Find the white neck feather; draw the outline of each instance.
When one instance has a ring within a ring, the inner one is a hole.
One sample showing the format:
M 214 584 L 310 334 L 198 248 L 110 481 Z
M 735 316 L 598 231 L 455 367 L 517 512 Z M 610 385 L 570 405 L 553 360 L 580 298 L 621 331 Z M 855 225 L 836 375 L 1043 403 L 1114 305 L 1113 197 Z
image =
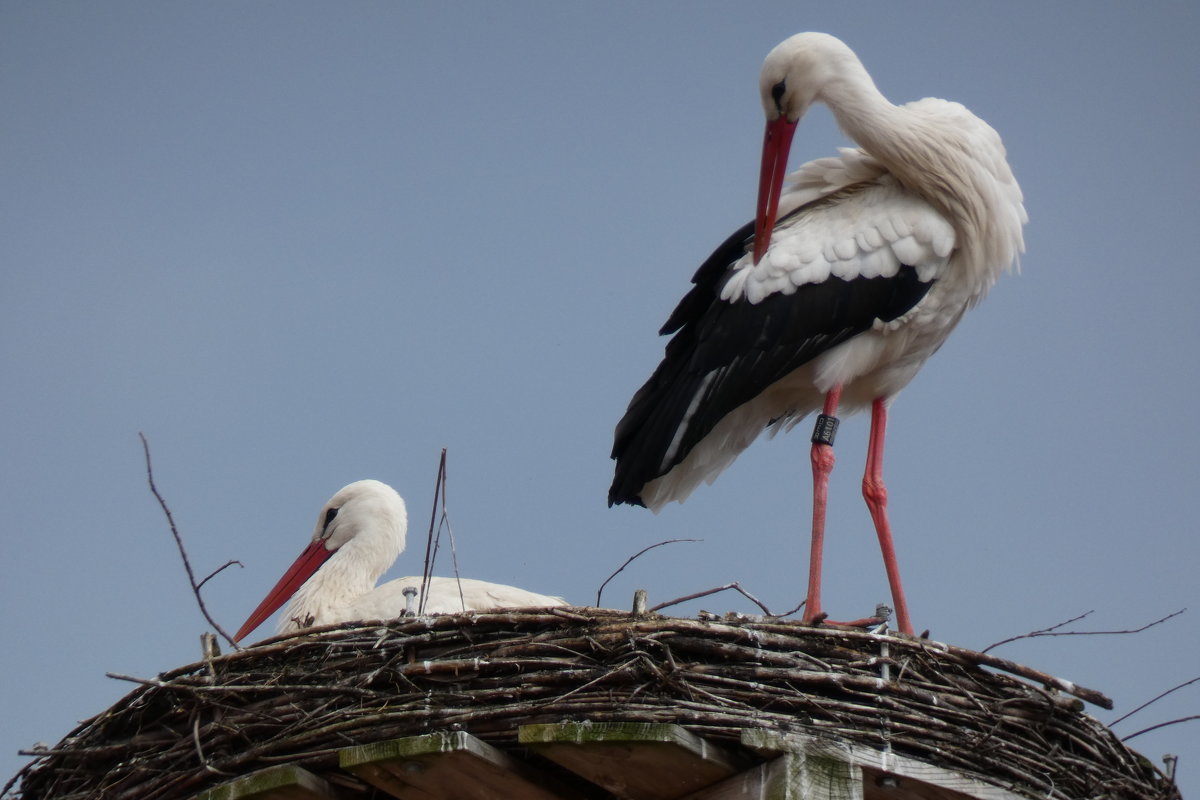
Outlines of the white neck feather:
M 352 607 L 355 601 L 373 590 L 378 580 L 404 549 L 407 520 L 403 501 L 388 487 L 383 491 L 372 491 L 369 487 L 337 506 L 338 495 L 330 503 L 339 510 L 327 527 L 320 526 L 314 537 L 324 536 L 337 550 L 295 593 L 280 618 L 279 629 L 284 632 L 312 625 L 328 624 L 358 618 Z
M 1027 221 L 1021 193 L 1005 157 L 1005 150 L 996 131 L 959 104 L 930 98 L 901 106 L 892 105 L 876 87 L 860 62 L 844 62 L 818 96 L 831 110 L 843 131 L 879 162 L 905 186 L 943 212 L 956 231 L 960 262 L 976 273 L 975 284 L 987 290 L 1002 271 L 1012 266 L 1023 247 L 1022 225 Z

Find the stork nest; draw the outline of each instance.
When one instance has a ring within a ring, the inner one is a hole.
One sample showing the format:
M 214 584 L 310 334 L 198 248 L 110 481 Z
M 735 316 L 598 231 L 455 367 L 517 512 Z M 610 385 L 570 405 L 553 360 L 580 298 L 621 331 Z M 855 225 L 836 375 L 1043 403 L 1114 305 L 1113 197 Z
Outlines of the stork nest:
M 288 762 L 317 772 L 335 769 L 340 748 L 442 730 L 464 730 L 501 748 L 516 747 L 517 725 L 568 721 L 673 723 L 735 749 L 744 728 L 806 733 L 893 752 L 968 774 L 1030 797 L 1178 799 L 1178 791 L 1149 761 L 1124 746 L 1110 730 L 1082 710 L 1080 697 L 1105 705 L 1104 696 L 995 657 L 925 640 L 778 620 L 696 620 L 578 608 L 446 615 L 314 629 L 163 673 L 77 729 L 18 773 L 20 786 L 5 793 L 14 798 L 184 798 L 246 772 Z

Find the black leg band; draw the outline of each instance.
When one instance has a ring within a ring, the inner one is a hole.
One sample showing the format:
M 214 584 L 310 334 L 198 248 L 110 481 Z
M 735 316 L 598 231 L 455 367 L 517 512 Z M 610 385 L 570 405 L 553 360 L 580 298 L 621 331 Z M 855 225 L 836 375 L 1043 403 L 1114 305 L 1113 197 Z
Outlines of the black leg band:
M 833 445 L 839 422 L 837 417 L 832 416 L 822 413 L 817 415 L 813 433 L 811 439 L 812 443 L 817 444 Z

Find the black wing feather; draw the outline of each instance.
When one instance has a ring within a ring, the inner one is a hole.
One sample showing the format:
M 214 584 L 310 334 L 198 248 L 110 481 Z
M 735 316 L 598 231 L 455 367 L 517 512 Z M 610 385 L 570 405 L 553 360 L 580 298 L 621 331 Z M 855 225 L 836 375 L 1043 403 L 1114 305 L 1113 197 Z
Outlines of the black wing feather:
M 904 265 L 895 276 L 845 280 L 833 276 L 820 283 L 802 285 L 793 294 L 773 293 L 755 305 L 742 298 L 731 303 L 720 299 L 721 289 L 731 274 L 730 267 L 743 255 L 754 228 L 752 222 L 731 235 L 696 271 L 693 288 L 684 296 L 659 333 L 675 334 L 666 346 L 664 358 L 649 380 L 636 392 L 615 432 L 612 456 L 617 464 L 608 504 L 642 504 L 640 493 L 648 482 L 670 471 L 727 415 L 800 366 L 833 347 L 870 328 L 876 319 L 889 321 L 903 315 L 918 303 L 933 284 L 919 280 L 915 269 Z M 681 422 L 702 386 L 705 391 L 674 455 L 663 463 Z

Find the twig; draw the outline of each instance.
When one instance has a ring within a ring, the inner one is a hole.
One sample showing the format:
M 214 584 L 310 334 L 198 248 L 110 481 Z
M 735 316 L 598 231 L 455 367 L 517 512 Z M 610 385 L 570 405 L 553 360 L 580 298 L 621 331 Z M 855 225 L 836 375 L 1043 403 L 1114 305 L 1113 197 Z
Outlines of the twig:
M 737 581 L 724 585 L 661 603 L 649 609 L 651 613 L 670 606 L 731 589 L 735 590 L 754 603 L 769 617 L 774 617 L 770 610 L 757 598 L 741 587 Z
M 1185 612 L 1188 609 L 1184 608 L 1135 629 L 1103 631 L 1057 631 L 1057 629 L 1090 615 L 1094 611 L 1090 611 L 1073 618 L 1041 630 L 1034 631 L 1005 639 L 995 643 L 980 651 L 985 653 L 1001 645 L 1022 639 L 1044 636 L 1099 635 L 1112 635 L 1133 634 L 1141 632 L 1166 621 Z
M 439 523 L 439 531 L 444 524 L 450 543 L 454 573 L 459 593 L 462 610 L 467 610 L 457 558 L 456 544 L 448 514 L 447 493 L 448 486 L 447 481 L 447 451 L 443 448 L 440 465 L 441 485 L 441 517 Z
M 1109 726 L 1112 727 L 1155 702 L 1179 689 L 1200 681 L 1200 675 L 1163 692 L 1155 697 L 1130 711 L 1110 723 Z
M 928 646 L 959 657 L 978 665 L 984 665 L 999 669 L 1072 695 L 1111 711 L 1113 705 L 1112 700 L 1100 692 L 1003 658 L 943 643 L 928 642 Z
M 240 649 L 238 645 L 217 623 L 209 613 L 200 594 L 200 588 L 202 584 L 197 584 L 185 547 L 170 510 L 155 484 L 152 469 L 150 452 L 147 439 L 143 433 L 139 432 L 139 437 L 142 443 L 145 457 L 147 477 L 150 490 L 158 502 L 165 515 L 181 556 L 189 582 L 202 614 L 212 627 L 226 639 L 234 649 Z M 211 577 L 224 568 L 224 566 L 207 577 Z
M 597 592 L 596 603 L 596 607 L 600 607 L 602 592 L 606 585 L 637 558 L 652 549 L 668 544 L 680 542 L 698 542 L 704 540 L 684 538 L 685 539 L 673 539 L 659 542 L 646 547 L 641 550 L 629 558 L 601 584 Z
M 194 709 L 192 719 L 193 723 L 192 728 L 193 740 L 198 758 L 199 762 L 202 766 L 208 766 L 208 760 L 205 756 L 201 744 L 199 732 L 199 714 Z
M 0 790 L 0 797 L 8 797 L 11 788 L 23 777 L 25 770 L 23 769 L 14 774 L 4 785 Z M 49 751 L 47 753 L 19 750 L 17 754 L 23 756 L 32 755 L 40 757 L 48 755 Z
M 990 645 L 979 652 L 985 653 L 1004 644 L 1022 639 L 1046 635 L 1064 626 L 1080 620 L 1094 613 L 1094 610 L 1089 610 L 1077 616 L 1046 628 L 1033 631 L 1004 639 Z
M 196 587 L 197 591 L 201 588 L 212 578 L 227 568 L 235 564 L 240 567 L 244 568 L 244 564 L 238 560 L 230 560 L 223 565 L 212 572 L 198 583 Z
M 433 564 L 436 557 L 436 544 L 434 535 L 438 517 L 437 513 L 444 483 L 447 448 L 442 448 L 437 477 L 435 481 L 435 491 L 431 511 L 431 517 L 428 531 L 420 597 L 418 603 L 417 615 L 423 615 L 428 596 L 429 586 L 432 575 Z
M 1157 724 L 1121 738 L 1121 742 L 1126 742 L 1133 738 L 1160 728 L 1176 724 L 1200 719 L 1200 715 L 1191 715 Z
M 673 721 L 715 743 L 737 744 L 745 728 L 790 728 L 798 718 L 816 735 L 876 749 L 882 746 L 943 768 L 990 774 L 1021 793 L 1053 800 L 1096 796 L 1178 800 L 1173 787 L 1094 718 L 1039 687 L 1045 676 L 1011 679 L 987 667 L 1006 665 L 993 655 L 953 652 L 936 642 L 806 626 L 800 623 L 646 618 L 600 609 L 571 609 L 567 623 L 556 612 L 537 609 L 326 626 L 221 657 L 219 675 L 211 679 L 206 660 L 147 678 L 118 677 L 141 685 L 116 706 L 78 728 L 21 771 L 27 797 L 105 796 L 117 800 L 159 800 L 198 793 L 218 782 L 217 773 L 243 774 L 274 763 L 329 764 L 339 749 L 362 738 L 398 738 L 456 725 L 502 744 L 505 731 L 518 724 L 560 719 L 633 722 Z M 888 645 L 893 681 L 880 681 L 882 641 Z M 894 679 L 901 663 L 907 679 Z
M 162 680 L 151 678 L 142 678 L 120 673 L 106 672 L 105 676 L 112 679 L 126 681 L 140 684 L 148 686 L 163 688 L 169 685 Z
M 788 617 L 802 609 L 806 604 L 807 600 L 802 600 L 799 604 L 792 609 L 782 613 L 778 615 L 778 618 L 784 618 Z
M 417 611 L 418 615 L 424 615 L 432 581 L 432 574 L 437 553 L 440 548 L 440 535 L 444 526 L 449 538 L 452 557 L 452 562 L 462 610 L 467 610 L 457 558 L 456 543 L 448 514 L 447 497 L 447 449 L 443 448 L 441 452 L 426 548 L 425 563 Z

